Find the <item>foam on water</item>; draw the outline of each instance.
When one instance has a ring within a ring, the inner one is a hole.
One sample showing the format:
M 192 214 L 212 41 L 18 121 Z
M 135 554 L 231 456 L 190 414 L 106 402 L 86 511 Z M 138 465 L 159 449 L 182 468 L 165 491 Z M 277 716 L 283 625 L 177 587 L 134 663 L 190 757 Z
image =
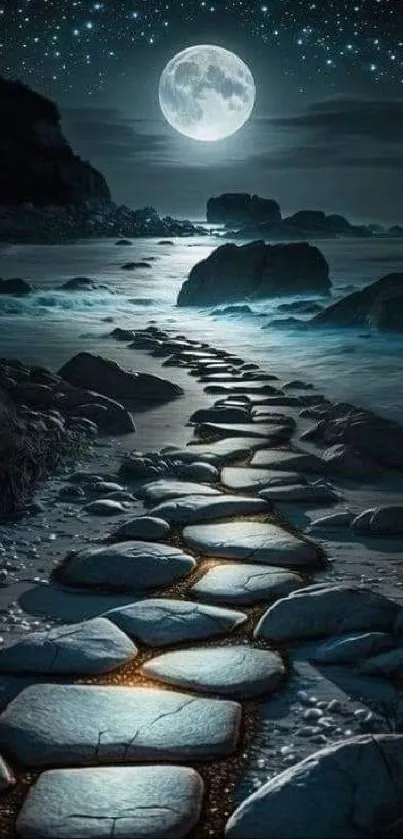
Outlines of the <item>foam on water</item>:
M 278 312 L 278 305 L 294 300 L 290 297 L 259 301 L 240 301 L 250 306 L 251 312 L 238 311 L 223 313 L 226 304 L 202 310 L 176 308 L 175 303 L 178 292 L 191 267 L 210 253 L 221 240 L 200 238 L 175 240 L 175 247 L 159 244 L 152 239 L 134 240 L 132 246 L 117 248 L 113 241 L 107 240 L 57 246 L 8 246 L 2 250 L 0 274 L 4 277 L 20 276 L 34 283 L 37 290 L 25 298 L 0 297 L 0 354 L 56 369 L 80 349 L 102 352 L 134 369 L 146 369 L 147 358 L 105 337 L 115 325 L 142 328 L 152 320 L 220 346 L 235 350 L 249 360 L 257 361 L 281 376 L 304 378 L 335 399 L 352 401 L 403 421 L 403 397 L 402 378 L 403 336 L 387 335 L 368 330 L 298 330 L 288 326 L 262 329 L 270 320 L 289 317 Z M 403 240 L 341 240 L 317 242 L 330 263 L 333 286 L 332 299 L 336 299 L 390 272 L 403 270 Z M 85 292 L 60 291 L 60 286 L 73 276 L 87 276 L 108 288 Z M 152 269 L 140 268 L 129 272 L 121 269 L 127 260 L 139 262 L 151 260 Z M 319 298 L 318 302 L 327 306 L 329 298 Z

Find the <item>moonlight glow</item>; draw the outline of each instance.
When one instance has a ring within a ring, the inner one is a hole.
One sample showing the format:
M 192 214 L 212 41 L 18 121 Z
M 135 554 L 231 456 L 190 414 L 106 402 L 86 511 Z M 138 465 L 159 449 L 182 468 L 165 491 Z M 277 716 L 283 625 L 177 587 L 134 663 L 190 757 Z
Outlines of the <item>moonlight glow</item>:
M 220 47 L 209 45 L 200 45 L 191 47 L 176 55 L 166 66 L 161 76 L 159 88 L 159 99 L 162 112 L 169 123 L 179 132 L 195 140 L 213 142 L 231 135 L 240 129 L 250 117 L 255 102 L 256 90 L 253 77 L 248 67 L 237 55 Z

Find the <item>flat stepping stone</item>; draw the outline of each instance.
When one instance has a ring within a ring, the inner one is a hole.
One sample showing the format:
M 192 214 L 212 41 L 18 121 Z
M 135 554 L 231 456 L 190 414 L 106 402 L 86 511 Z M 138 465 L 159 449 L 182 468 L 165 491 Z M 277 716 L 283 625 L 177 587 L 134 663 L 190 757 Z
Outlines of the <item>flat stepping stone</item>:
M 32 767 L 71 766 L 82 766 L 98 764 L 161 761 L 180 761 L 217 758 L 234 753 L 238 741 L 242 712 L 241 706 L 234 702 L 196 697 L 181 693 L 148 688 L 81 685 L 39 684 L 26 689 L 11 702 L 0 717 L 0 745 L 25 765 Z
M 100 481 L 96 483 L 91 486 L 91 493 L 104 496 L 109 493 L 124 491 L 125 487 L 115 482 Z
M 269 487 L 260 491 L 259 495 L 267 501 L 288 502 L 298 502 L 307 504 L 327 502 L 333 502 L 339 500 L 340 496 L 332 487 L 318 483 L 317 485 L 313 484 L 301 484 Z
M 371 631 L 393 632 L 396 620 L 401 608 L 391 600 L 366 588 L 355 588 L 344 585 L 332 586 L 328 584 L 316 584 L 292 593 L 269 608 L 258 623 L 255 632 L 256 638 L 273 639 L 281 641 L 337 635 L 357 631 Z
M 151 514 L 163 518 L 172 523 L 185 524 L 241 515 L 256 514 L 268 510 L 267 502 L 262 499 L 227 495 L 223 494 L 212 498 L 195 495 L 191 495 L 164 502 L 151 510 Z
M 203 390 L 207 393 L 218 394 L 250 394 L 271 395 L 273 396 L 279 393 L 277 388 L 264 382 L 252 379 L 253 380 L 242 380 L 237 382 L 227 383 L 224 382 L 206 385 Z
M 209 569 L 191 590 L 193 594 L 209 601 L 251 605 L 264 601 L 268 601 L 283 597 L 295 589 L 301 588 L 304 584 L 303 578 L 294 572 L 274 567 L 242 564 L 225 564 Z
M 146 484 L 142 488 L 142 493 L 147 502 L 154 504 L 158 504 L 173 498 L 182 497 L 187 495 L 210 496 L 217 496 L 220 494 L 219 490 L 209 485 L 188 481 L 181 481 L 173 479 L 163 479 Z
M 98 499 L 87 504 L 83 507 L 83 511 L 90 515 L 105 516 L 121 515 L 122 513 L 127 512 L 128 505 L 124 506 L 123 502 L 107 499 Z
M 238 406 L 233 406 L 229 405 L 208 409 L 201 409 L 196 411 L 190 418 L 190 422 L 195 423 L 210 422 L 244 423 L 250 421 L 250 411 Z
M 172 766 L 145 766 L 141 767 L 100 767 L 84 769 L 59 769 L 43 772 L 29 792 L 17 821 L 18 836 L 24 839 L 109 839 L 114 836 L 120 839 L 165 839 L 186 837 L 200 819 L 204 788 L 200 775 L 191 768 Z
M 241 373 L 237 371 L 232 374 L 227 372 L 207 373 L 203 374 L 201 370 L 200 382 L 216 384 L 215 383 L 222 384 L 220 383 L 231 384 L 241 384 L 245 381 Z M 259 379 L 253 379 L 253 381 L 259 381 Z M 260 381 L 265 381 L 265 379 L 261 379 Z
M 249 492 L 258 491 L 266 488 L 287 486 L 302 482 L 306 479 L 294 472 L 285 472 L 274 470 L 243 467 L 225 467 L 221 473 L 221 483 L 225 486 L 236 491 Z
M 219 693 L 227 696 L 248 698 L 273 693 L 285 676 L 285 667 L 281 656 L 276 652 L 258 649 L 245 645 L 236 645 L 216 648 L 209 647 L 204 649 L 196 648 L 165 653 L 149 661 L 141 669 L 146 675 L 172 685 L 203 692 Z
M 170 531 L 170 525 L 162 519 L 150 516 L 139 516 L 125 523 L 111 533 L 108 538 L 111 541 L 121 541 L 140 540 L 151 541 L 162 540 L 166 538 Z
M 183 532 L 184 541 L 194 549 L 199 550 L 203 555 L 232 559 L 239 559 L 248 562 L 290 567 L 291 566 L 311 566 L 318 565 L 318 550 L 312 543 L 303 541 L 274 524 L 244 521 L 214 524 L 197 525 L 186 527 Z
M 89 675 L 106 673 L 134 659 L 137 654 L 137 649 L 130 639 L 116 626 L 104 617 L 98 617 L 81 623 L 59 626 L 44 632 L 33 632 L 0 651 L 0 671 L 11 673 L 35 673 Z
M 68 556 L 59 566 L 58 575 L 62 582 L 72 586 L 99 587 L 119 591 L 139 591 L 148 590 L 172 583 L 183 578 L 193 571 L 196 564 L 195 559 L 177 548 L 167 545 L 142 541 L 129 541 L 98 548 L 87 548 Z
M 170 451 L 171 456 L 178 459 L 193 460 L 198 460 L 206 457 L 216 464 L 223 464 L 247 455 L 262 446 L 262 441 L 258 438 L 243 437 L 239 438 L 234 437 L 221 440 L 213 443 L 189 445 L 186 449 Z
M 241 612 L 195 603 L 191 601 L 168 599 L 147 599 L 109 611 L 106 615 L 110 621 L 114 622 L 122 631 L 131 637 L 151 647 L 159 647 L 189 641 L 209 639 L 230 633 L 247 620 L 247 616 Z
M 227 437 L 260 437 L 267 440 L 268 445 L 273 444 L 277 441 L 283 441 L 289 439 L 292 433 L 292 429 L 287 425 L 278 425 L 270 423 L 212 423 L 208 422 L 199 424 L 196 428 L 195 433 L 200 437 L 212 434 L 219 435 L 224 438 Z
M 323 463 L 321 459 L 311 454 L 299 452 L 264 449 L 254 453 L 251 462 L 251 466 L 255 467 L 273 469 L 285 471 L 293 471 L 319 474 L 323 474 Z

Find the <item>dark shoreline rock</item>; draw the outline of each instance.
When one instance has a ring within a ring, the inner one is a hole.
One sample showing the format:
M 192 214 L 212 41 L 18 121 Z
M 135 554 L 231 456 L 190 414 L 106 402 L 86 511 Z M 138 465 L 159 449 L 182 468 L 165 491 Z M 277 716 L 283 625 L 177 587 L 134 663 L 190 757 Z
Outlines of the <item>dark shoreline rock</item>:
M 330 291 L 329 268 L 328 263 L 319 249 L 306 243 L 268 246 L 262 240 L 240 246 L 230 243 L 219 247 L 207 258 L 194 266 L 179 293 L 177 306 L 193 305 L 208 306 L 250 298 L 260 298 L 312 292 L 325 295 Z
M 32 285 L 26 281 L 22 279 L 18 278 L 11 278 L 9 279 L 0 279 L 0 295 L 20 296 L 24 296 L 30 293 L 34 290 Z
M 372 326 L 382 329 L 399 331 L 403 331 L 403 273 L 392 273 L 383 277 L 361 290 L 348 295 L 341 300 L 328 307 L 322 312 L 318 314 L 310 321 L 310 325 L 317 326 L 357 327 Z
M 183 389 L 169 381 L 149 374 L 130 372 L 126 371 L 115 362 L 94 354 L 82 352 L 70 359 L 59 371 L 60 377 L 67 381 L 72 385 L 79 388 L 93 388 L 111 399 L 116 399 L 125 403 L 155 403 L 168 401 L 183 395 Z
M 213 224 L 225 224 L 227 227 L 235 224 L 246 224 L 264 222 L 275 224 L 281 221 L 280 207 L 276 201 L 262 198 L 257 195 L 252 195 L 245 193 L 227 193 L 219 196 L 210 198 L 207 204 L 207 222 Z
M 124 205 L 120 206 L 111 202 L 86 202 L 80 205 L 50 206 L 41 207 L 30 205 L 8 205 L 3 203 L 0 184 L 0 242 L 12 243 L 56 244 L 73 242 L 85 238 L 148 237 L 158 238 L 162 236 L 183 237 L 208 234 L 204 227 L 194 225 L 189 221 L 181 221 L 166 217 L 161 217 L 153 208 L 134 210 Z M 117 244 L 132 245 L 131 241 L 120 240 Z
M 135 432 L 133 417 L 120 403 L 88 389 L 74 387 L 60 377 L 44 368 L 26 364 L 14 360 L 0 359 L 0 467 L 1 481 L 0 504 L 0 518 L 16 514 L 23 509 L 25 503 L 38 481 L 44 478 L 54 470 L 61 461 L 73 459 L 80 454 L 90 439 L 98 433 L 118 435 Z

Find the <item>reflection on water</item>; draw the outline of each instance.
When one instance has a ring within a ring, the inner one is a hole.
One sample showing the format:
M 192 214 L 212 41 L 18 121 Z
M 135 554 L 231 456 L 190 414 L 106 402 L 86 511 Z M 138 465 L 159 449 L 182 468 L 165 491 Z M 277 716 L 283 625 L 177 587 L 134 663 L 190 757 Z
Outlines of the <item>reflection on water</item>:
M 34 294 L 21 299 L 0 298 L 0 354 L 56 368 L 81 349 L 102 352 L 134 368 L 146 363 L 143 355 L 137 355 L 105 337 L 115 324 L 142 328 L 151 320 L 237 351 L 248 359 L 260 362 L 280 376 L 305 378 L 338 401 L 347 399 L 403 421 L 403 396 L 401 364 L 403 353 L 403 338 L 363 330 L 357 331 L 344 330 L 313 332 L 261 327 L 273 318 L 278 318 L 277 307 L 284 299 L 251 302 L 252 314 L 218 316 L 209 311 L 175 309 L 176 296 L 182 283 L 193 264 L 206 256 L 219 243 L 218 239 L 195 238 L 188 240 L 175 240 L 175 246 L 160 245 L 154 240 L 135 240 L 132 246 L 118 247 L 110 240 L 62 246 L 9 246 L 2 251 L 1 272 L 3 277 L 19 276 L 32 281 L 38 289 Z M 317 243 L 330 262 L 334 297 L 340 297 L 393 271 L 403 270 L 403 240 L 341 240 Z M 56 289 L 72 276 L 88 276 L 109 288 L 87 292 L 61 292 Z M 131 273 L 120 268 L 127 261 L 144 261 L 148 259 L 153 268 L 139 268 Z

